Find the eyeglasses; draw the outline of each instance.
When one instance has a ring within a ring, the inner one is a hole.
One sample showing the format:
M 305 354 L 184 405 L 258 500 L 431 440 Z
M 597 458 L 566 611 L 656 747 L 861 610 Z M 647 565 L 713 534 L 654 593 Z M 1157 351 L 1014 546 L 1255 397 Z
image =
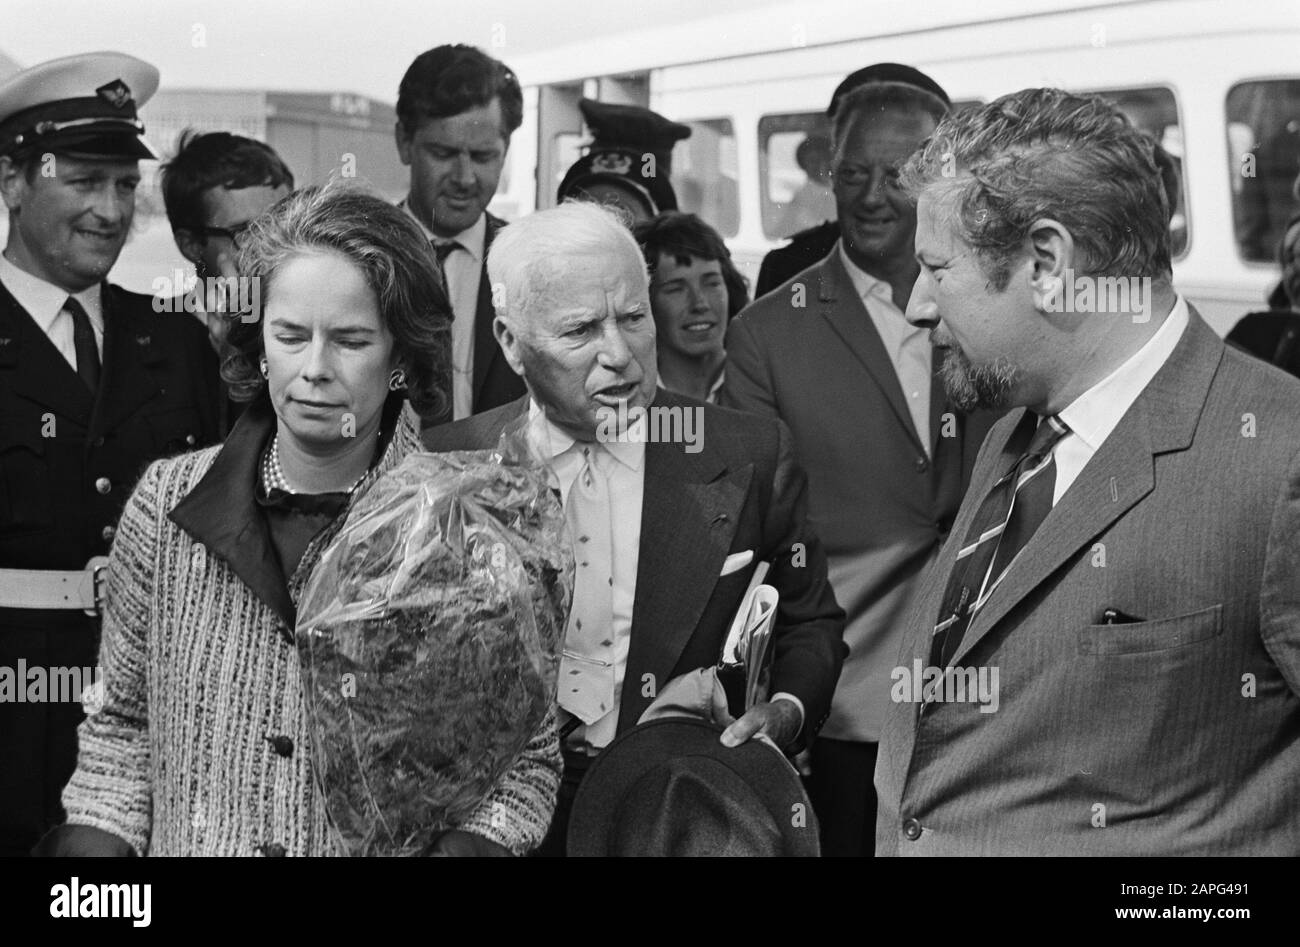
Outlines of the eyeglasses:
M 195 233 L 205 237 L 223 237 L 230 240 L 237 248 L 241 248 L 248 235 L 248 231 L 251 221 L 246 221 L 229 228 L 210 226 L 200 226 L 188 228 Z

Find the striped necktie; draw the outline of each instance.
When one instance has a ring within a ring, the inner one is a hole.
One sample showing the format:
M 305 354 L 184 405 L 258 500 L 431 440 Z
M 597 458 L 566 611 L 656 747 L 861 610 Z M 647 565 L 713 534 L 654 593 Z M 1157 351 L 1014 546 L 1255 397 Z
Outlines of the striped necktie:
M 101 365 L 93 327 L 85 309 L 74 297 L 69 296 L 62 309 L 72 317 L 74 348 L 77 363 L 76 370 L 93 396 L 98 393 Z
M 955 653 L 975 612 L 983 605 L 1018 554 L 1052 508 L 1056 469 L 1052 454 L 1053 446 L 1071 430 L 1057 416 L 1050 416 L 1039 421 L 1027 449 L 1009 473 L 995 483 L 978 510 L 964 544 L 957 554 L 933 636 L 930 662 L 932 666 L 946 667 Z

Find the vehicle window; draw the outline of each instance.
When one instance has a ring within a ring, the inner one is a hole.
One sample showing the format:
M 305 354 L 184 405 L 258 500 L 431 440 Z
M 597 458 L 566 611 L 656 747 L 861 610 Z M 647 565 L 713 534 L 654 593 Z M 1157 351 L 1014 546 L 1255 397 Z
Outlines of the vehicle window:
M 1183 131 L 1179 120 L 1177 99 L 1171 89 L 1158 87 L 1115 90 L 1099 90 L 1094 93 L 1110 101 L 1126 115 L 1134 125 L 1155 139 L 1170 157 L 1178 177 L 1177 196 L 1170 218 L 1171 255 L 1176 259 L 1185 254 L 1190 241 L 1190 220 L 1185 177 L 1183 171 L 1184 154 Z
M 822 111 L 762 116 L 758 126 L 761 192 L 760 202 L 763 233 L 770 238 L 783 238 L 837 217 L 830 178 L 831 156 L 830 122 Z
M 766 237 L 781 239 L 836 218 L 837 214 L 831 183 L 830 168 L 832 163 L 831 124 L 824 112 L 805 112 L 763 116 L 758 123 L 761 193 L 760 202 L 763 230 Z M 980 104 L 979 100 L 966 100 L 954 103 L 954 110 L 959 110 Z
M 1278 258 L 1278 248 L 1289 218 L 1300 212 L 1300 94 L 1300 78 L 1239 83 L 1231 88 L 1226 99 L 1227 145 L 1229 154 L 1235 237 L 1241 258 L 1248 262 L 1275 264 Z
M 690 137 L 676 143 L 672 155 L 671 180 L 677 197 L 680 210 L 696 214 L 725 237 L 733 237 L 739 232 L 740 218 L 737 150 L 733 123 L 728 119 L 683 122 L 693 130 Z

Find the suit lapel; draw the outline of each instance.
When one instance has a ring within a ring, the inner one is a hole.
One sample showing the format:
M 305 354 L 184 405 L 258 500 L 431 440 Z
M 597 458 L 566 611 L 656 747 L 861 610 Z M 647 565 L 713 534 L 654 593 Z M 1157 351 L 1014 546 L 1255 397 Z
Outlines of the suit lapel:
M 105 326 L 104 347 L 104 369 L 91 427 L 94 432 L 110 431 L 137 412 L 141 405 L 158 393 L 159 387 L 153 373 L 154 367 L 166 361 L 166 356 L 155 340 L 147 320 L 134 318 L 116 306 L 113 292 L 106 285 L 101 295 Z M 175 318 L 191 318 L 188 314 L 180 313 Z
M 487 253 L 497 232 L 505 223 L 491 214 L 486 214 L 486 226 L 483 257 L 474 324 L 474 348 L 472 382 L 472 404 L 478 406 L 489 369 L 498 349 L 493 331 L 494 311 L 491 286 L 486 267 Z
M 1224 350 L 1223 344 L 1192 308 L 1190 322 L 1173 353 L 1040 526 L 973 621 L 952 659 L 955 665 L 1022 600 L 1155 488 L 1155 455 L 1186 449 L 1190 444 Z M 1014 460 L 1004 457 L 994 473 L 994 479 L 1004 474 Z M 990 479 L 971 500 L 978 505 L 994 480 Z
M 95 400 L 73 368 L 37 324 L 2 284 L 0 284 L 0 372 L 4 372 L 13 391 L 20 396 L 48 408 L 60 417 L 69 418 L 89 429 Z
M 923 448 L 913 422 L 896 371 L 880 337 L 841 260 L 837 246 L 820 266 L 819 298 L 822 316 L 866 370 L 869 375 L 880 389 L 896 418 L 918 449 Z
M 644 696 L 643 676 L 651 673 L 656 693 L 667 683 L 711 596 L 734 536 L 753 473 L 752 465 L 729 470 L 722 459 L 707 448 L 695 455 L 686 453 L 681 444 L 647 443 L 639 553 L 630 649 L 626 667 L 618 730 L 633 726 L 652 698 Z

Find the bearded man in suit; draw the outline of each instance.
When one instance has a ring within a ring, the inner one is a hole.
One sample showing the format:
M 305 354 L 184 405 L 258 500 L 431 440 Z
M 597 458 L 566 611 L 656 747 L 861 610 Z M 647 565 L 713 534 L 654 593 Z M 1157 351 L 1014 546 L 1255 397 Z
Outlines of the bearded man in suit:
M 922 268 L 907 313 L 945 351 L 944 384 L 958 404 L 1013 409 L 986 438 L 960 512 L 925 595 L 912 615 L 877 765 L 877 854 L 1300 855 L 1300 382 L 1225 345 L 1172 285 L 1168 202 L 1151 142 L 1103 99 L 1029 88 L 947 120 L 904 170 L 903 185 L 917 200 L 916 254 Z
M 568 809 L 590 760 L 616 736 L 630 729 L 670 679 L 717 664 L 728 628 L 759 562 L 771 563 L 766 579 L 781 595 L 773 638 L 772 697 L 745 712 L 721 734 L 724 744 L 737 745 L 760 733 L 791 753 L 805 744 L 825 720 L 843 656 L 842 615 L 827 581 L 824 552 L 806 520 L 806 477 L 794 459 L 789 431 L 778 420 L 754 418 L 657 389 L 655 333 L 644 261 L 632 234 L 608 210 L 593 203 L 569 203 L 524 218 L 503 231 L 489 253 L 489 274 L 499 289 L 495 334 L 506 357 L 527 386 L 529 395 L 493 411 L 428 432 L 431 450 L 491 449 L 504 429 L 519 423 L 540 461 L 548 466 L 571 523 L 578 570 L 558 689 L 566 769 L 555 820 L 543 853 L 561 854 Z M 681 437 L 663 437 L 662 416 L 692 419 L 676 428 Z
M 897 184 L 897 170 L 949 111 L 943 99 L 927 89 L 906 82 L 873 81 L 844 93 L 835 107 L 833 168 L 839 237 L 823 258 L 741 312 L 727 331 L 727 377 L 719 400 L 723 405 L 781 419 L 793 432 L 796 454 L 809 473 L 811 521 L 826 545 L 832 586 L 847 615 L 845 639 L 850 648 L 826 728 L 812 747 L 809 793 L 821 826 L 823 851 L 834 856 L 868 856 L 874 848 L 875 809 L 872 787 L 879 733 L 902 635 L 902 623 L 915 591 L 946 537 L 991 415 L 965 416 L 945 399 L 938 371 L 941 359 L 924 331 L 909 325 L 903 313 L 918 271 L 912 248 L 916 212 Z

